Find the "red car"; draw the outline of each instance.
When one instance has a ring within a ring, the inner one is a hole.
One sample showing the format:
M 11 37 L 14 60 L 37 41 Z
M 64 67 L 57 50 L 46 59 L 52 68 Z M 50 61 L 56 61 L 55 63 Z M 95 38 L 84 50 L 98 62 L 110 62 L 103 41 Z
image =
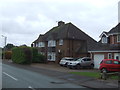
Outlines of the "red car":
M 101 72 L 120 72 L 120 61 L 115 59 L 105 59 L 101 61 L 100 65 L 99 70 L 101 70 Z

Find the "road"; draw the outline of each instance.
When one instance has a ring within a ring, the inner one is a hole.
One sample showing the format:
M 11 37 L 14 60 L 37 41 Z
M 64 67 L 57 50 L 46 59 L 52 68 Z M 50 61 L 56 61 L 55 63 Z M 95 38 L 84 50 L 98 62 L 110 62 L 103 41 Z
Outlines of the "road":
M 52 77 L 45 75 L 41 73 L 34 72 L 26 69 L 20 68 L 15 67 L 10 65 L 4 64 L 2 64 L 2 88 L 29 88 L 33 90 L 36 90 L 36 88 L 86 88 L 79 85 L 71 83 L 70 83 L 67 81 L 60 79 L 55 78 L 57 77 Z M 87 88 L 87 90 L 91 90 L 89 89 Z

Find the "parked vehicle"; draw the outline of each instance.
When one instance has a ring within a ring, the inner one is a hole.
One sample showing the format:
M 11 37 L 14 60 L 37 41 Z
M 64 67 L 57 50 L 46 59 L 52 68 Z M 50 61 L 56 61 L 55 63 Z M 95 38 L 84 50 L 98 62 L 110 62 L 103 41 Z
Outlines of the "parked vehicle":
M 82 57 L 84 58 L 79 58 L 75 61 L 72 61 L 68 63 L 68 67 L 71 69 L 74 68 L 78 69 L 83 67 L 87 67 L 94 68 L 94 64 L 92 59 L 88 57 Z
M 115 59 L 105 59 L 101 61 L 99 69 L 101 72 L 120 72 L 120 61 Z
M 68 62 L 73 61 L 75 59 L 71 57 L 65 57 L 61 59 L 59 63 L 61 66 L 67 66 Z

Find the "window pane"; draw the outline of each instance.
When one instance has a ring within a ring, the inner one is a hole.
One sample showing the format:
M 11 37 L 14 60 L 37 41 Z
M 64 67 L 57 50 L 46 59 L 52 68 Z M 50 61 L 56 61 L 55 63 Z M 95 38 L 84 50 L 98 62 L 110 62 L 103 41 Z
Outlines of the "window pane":
M 87 61 L 91 61 L 91 59 L 87 59 Z
M 59 41 L 59 45 L 63 45 L 63 40 L 61 38 Z
M 119 64 L 119 62 L 117 61 L 112 62 L 115 64 Z
M 110 60 L 105 62 L 107 64 L 112 64 L 112 61 Z

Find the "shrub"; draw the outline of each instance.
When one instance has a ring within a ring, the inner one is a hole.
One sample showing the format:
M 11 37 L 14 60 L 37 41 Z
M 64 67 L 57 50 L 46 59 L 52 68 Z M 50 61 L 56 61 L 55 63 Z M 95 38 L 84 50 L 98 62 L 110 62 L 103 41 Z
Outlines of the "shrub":
M 38 53 L 37 56 L 37 58 L 32 62 L 37 63 L 45 63 L 45 56 L 41 54 Z
M 11 59 L 12 55 L 12 51 L 5 51 L 4 54 L 5 59 Z
M 36 48 L 31 48 L 32 50 L 32 56 L 33 54 L 32 61 L 34 63 L 44 63 L 45 61 L 45 56 L 41 54 L 38 53 L 38 49 Z
M 16 47 L 12 49 L 12 58 L 13 62 L 20 64 L 30 64 L 32 60 L 32 53 L 30 48 L 28 47 Z
M 31 48 L 32 52 L 32 62 L 36 62 L 38 58 L 38 49 L 36 48 Z
M 45 63 L 45 56 L 41 54 L 38 54 L 38 49 L 36 48 L 32 48 L 24 46 L 19 46 L 21 47 L 14 47 L 12 50 L 12 58 L 13 62 L 20 64 L 29 64 L 33 62 L 34 63 Z

